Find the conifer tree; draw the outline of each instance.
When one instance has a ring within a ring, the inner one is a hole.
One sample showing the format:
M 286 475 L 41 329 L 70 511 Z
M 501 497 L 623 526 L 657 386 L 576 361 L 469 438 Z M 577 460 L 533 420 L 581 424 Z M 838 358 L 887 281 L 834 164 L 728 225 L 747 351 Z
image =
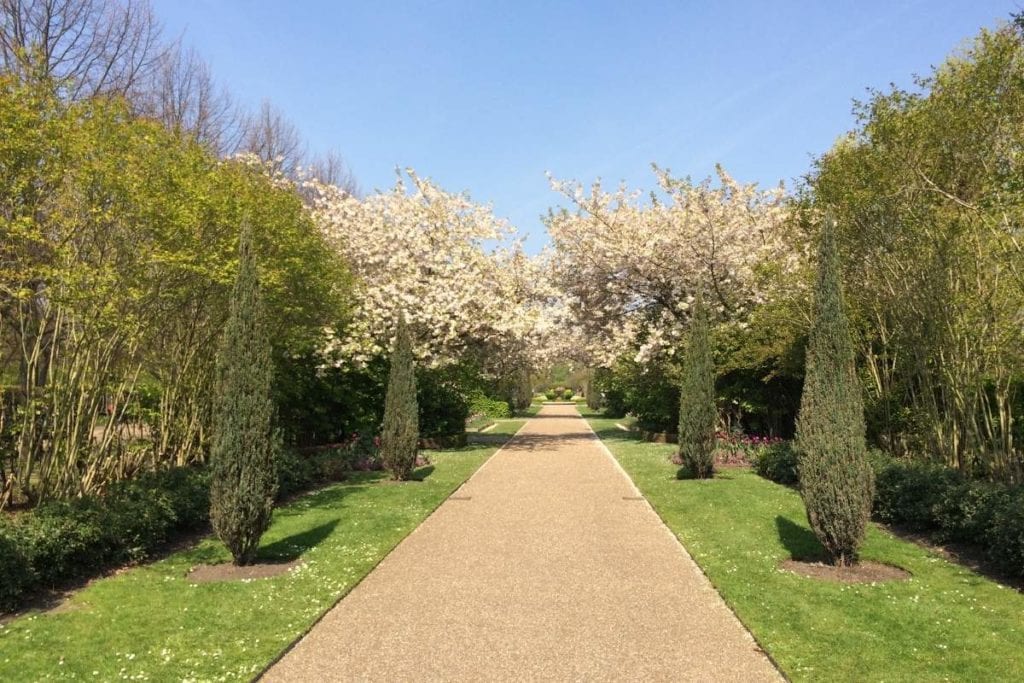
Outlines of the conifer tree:
M 814 308 L 814 320 L 808 341 L 805 378 L 797 426 L 796 443 L 800 484 L 810 526 L 836 566 L 846 566 L 856 562 L 858 548 L 863 539 L 871 508 L 874 491 L 873 472 L 867 459 L 863 405 L 860 383 L 856 375 L 854 349 L 844 309 L 835 222 L 829 217 L 825 220 L 821 243 Z
M 701 295 L 698 291 L 692 315 L 687 349 L 684 358 L 684 371 L 681 389 L 678 430 L 679 452 L 683 465 L 682 475 L 687 472 L 697 478 L 709 478 L 713 476 L 716 440 L 717 410 L 715 400 L 715 373 L 708 318 Z
M 392 352 L 381 437 L 381 458 L 385 466 L 395 480 L 409 480 L 415 465 L 419 435 L 417 395 L 415 377 L 415 367 L 411 341 L 404 315 L 400 313 Z
M 211 447 L 211 521 L 215 532 L 231 552 L 236 565 L 252 563 L 261 537 L 269 525 L 277 484 L 275 461 L 276 446 L 272 424 L 274 414 L 271 387 L 274 372 L 250 230 L 243 226 L 239 251 L 240 260 L 228 316 L 217 357 L 217 379 L 214 406 L 214 429 Z

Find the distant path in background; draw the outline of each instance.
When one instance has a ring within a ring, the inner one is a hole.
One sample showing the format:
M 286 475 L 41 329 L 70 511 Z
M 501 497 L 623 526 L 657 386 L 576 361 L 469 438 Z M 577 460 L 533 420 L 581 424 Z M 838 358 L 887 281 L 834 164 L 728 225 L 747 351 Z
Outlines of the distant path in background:
M 399 546 L 264 676 L 267 681 L 378 680 L 654 680 L 747 681 L 782 680 L 779 674 L 678 542 L 648 505 L 572 405 L 548 405 Z

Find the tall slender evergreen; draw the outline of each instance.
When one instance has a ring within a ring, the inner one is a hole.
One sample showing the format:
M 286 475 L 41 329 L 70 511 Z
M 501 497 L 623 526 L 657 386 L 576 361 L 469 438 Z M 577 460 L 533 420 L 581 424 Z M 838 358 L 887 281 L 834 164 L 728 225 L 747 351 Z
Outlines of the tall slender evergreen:
M 406 480 L 410 478 L 415 465 L 419 432 L 414 360 L 411 341 L 404 315 L 400 313 L 391 360 L 381 438 L 381 459 L 395 480 Z
M 844 309 L 835 222 L 830 216 L 825 221 L 821 240 L 813 322 L 807 349 L 806 372 L 796 433 L 800 484 L 810 526 L 836 565 L 843 566 L 855 563 L 870 514 L 874 490 L 873 472 L 867 460 L 863 403 L 860 384 L 856 375 L 854 347 Z
M 682 473 L 687 472 L 697 478 L 711 478 L 714 474 L 714 462 L 716 441 L 717 411 L 715 400 L 715 373 L 708 318 L 701 294 L 698 293 L 693 310 L 688 343 L 684 359 L 684 371 L 681 389 L 678 430 L 679 440 L 679 452 L 683 465 Z
M 217 379 L 214 406 L 214 429 L 211 447 L 211 521 L 215 532 L 232 553 L 235 565 L 252 563 L 261 537 L 269 525 L 277 484 L 273 427 L 274 406 L 271 396 L 273 366 L 250 230 L 243 226 L 239 251 L 240 260 L 228 316 L 217 357 Z

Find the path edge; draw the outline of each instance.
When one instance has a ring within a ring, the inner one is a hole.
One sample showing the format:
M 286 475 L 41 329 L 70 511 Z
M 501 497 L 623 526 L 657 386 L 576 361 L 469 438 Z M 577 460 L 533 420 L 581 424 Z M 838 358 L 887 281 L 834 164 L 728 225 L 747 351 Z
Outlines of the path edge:
M 249 680 L 254 682 L 262 680 L 269 671 L 286 656 L 332 611 L 394 552 L 424 524 L 447 502 L 466 485 L 516 438 L 533 418 L 526 419 L 521 427 L 474 471 L 471 475 L 444 498 L 406 535 L 397 542 L 361 577 L 320 613 L 312 623 L 306 628 L 269 662 L 263 667 Z
M 605 443 L 590 424 L 588 419 L 582 415 L 577 407 L 576 412 L 605 454 L 611 461 L 620 474 L 629 484 L 683 553 L 697 569 L 717 595 L 722 604 L 726 607 L 743 630 L 750 636 L 757 648 L 784 681 L 792 681 L 782 669 L 776 660 L 738 614 L 731 604 L 727 601 L 713 581 L 709 577 L 702 566 L 692 556 L 676 533 L 671 529 L 662 516 L 637 486 L 631 477 Z

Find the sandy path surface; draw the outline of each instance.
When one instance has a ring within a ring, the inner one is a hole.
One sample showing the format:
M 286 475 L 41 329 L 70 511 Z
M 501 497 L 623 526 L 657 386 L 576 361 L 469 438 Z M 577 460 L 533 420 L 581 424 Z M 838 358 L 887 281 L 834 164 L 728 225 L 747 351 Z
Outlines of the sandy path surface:
M 547 406 L 397 548 L 264 676 L 267 681 L 404 680 L 609 680 L 738 681 L 781 680 L 778 673 L 668 529 L 642 498 L 572 405 Z

